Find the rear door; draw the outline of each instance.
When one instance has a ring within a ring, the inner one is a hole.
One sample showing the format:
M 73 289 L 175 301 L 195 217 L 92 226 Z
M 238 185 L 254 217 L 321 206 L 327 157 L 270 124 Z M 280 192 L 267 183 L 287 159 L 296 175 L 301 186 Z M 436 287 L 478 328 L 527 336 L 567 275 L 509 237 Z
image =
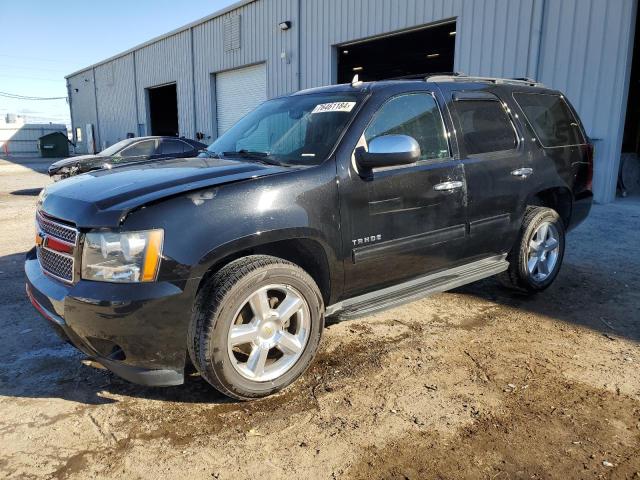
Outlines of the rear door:
M 507 252 L 514 242 L 522 221 L 524 207 L 532 171 L 522 136 L 517 125 L 517 120 L 506 103 L 493 92 L 482 90 L 466 91 L 449 91 L 448 104 L 452 114 L 459 149 L 465 172 L 467 193 L 467 217 L 469 236 L 465 257 L 471 258 Z
M 414 164 L 374 169 L 368 174 L 359 171 L 351 149 L 348 162 L 349 176 L 340 180 L 341 212 L 345 250 L 345 283 L 347 296 L 379 288 L 432 271 L 442 269 L 457 262 L 465 240 L 465 202 L 464 173 L 460 162 L 454 159 L 448 140 L 448 128 L 444 122 L 435 92 L 426 90 L 400 93 L 385 100 L 375 111 L 360 136 L 356 146 L 367 146 L 371 140 L 381 135 L 394 134 L 410 135 L 421 147 L 421 159 Z
M 592 153 L 579 118 L 564 96 L 558 92 L 548 92 L 516 91 L 512 95 L 531 127 L 534 135 L 533 142 L 539 145 L 538 154 L 533 156 L 533 166 L 535 173 L 533 191 L 539 191 L 558 186 L 566 186 L 579 198 L 584 198 L 589 202 L 592 195 Z M 572 212 L 562 211 L 558 214 L 565 218 L 572 216 Z

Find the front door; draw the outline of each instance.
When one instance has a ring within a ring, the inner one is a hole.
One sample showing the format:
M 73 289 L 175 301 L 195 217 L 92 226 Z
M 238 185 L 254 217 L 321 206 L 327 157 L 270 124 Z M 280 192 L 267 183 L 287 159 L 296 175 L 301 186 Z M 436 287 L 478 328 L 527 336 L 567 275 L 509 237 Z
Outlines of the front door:
M 414 164 L 374 169 L 368 172 L 360 172 L 352 154 L 349 175 L 340 181 L 341 209 L 345 255 L 345 295 L 351 296 L 384 287 L 429 272 L 445 268 L 459 260 L 459 254 L 464 250 L 465 234 L 465 179 L 461 163 L 453 158 L 448 140 L 449 136 L 434 92 L 426 91 L 399 93 L 385 101 L 372 116 L 356 145 L 366 147 L 371 140 L 381 135 L 398 134 L 411 136 L 419 143 L 421 151 L 420 160 Z

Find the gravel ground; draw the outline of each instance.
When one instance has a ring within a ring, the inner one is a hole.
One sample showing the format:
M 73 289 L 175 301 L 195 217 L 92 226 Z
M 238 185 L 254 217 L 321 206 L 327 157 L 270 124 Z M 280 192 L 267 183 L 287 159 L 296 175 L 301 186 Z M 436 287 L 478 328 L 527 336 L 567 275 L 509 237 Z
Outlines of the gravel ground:
M 49 182 L 42 162 L 32 161 L 25 167 L 0 160 L 0 322 L 3 359 L 0 365 L 0 476 L 4 478 L 186 478 L 192 479 L 269 478 L 640 478 L 640 253 L 640 201 L 628 198 L 607 206 L 595 206 L 589 219 L 568 237 L 566 261 L 556 283 L 547 292 L 531 298 L 514 295 L 490 279 L 363 319 L 328 323 L 318 359 L 303 378 L 282 393 L 260 401 L 238 404 L 220 396 L 195 374 L 181 387 L 154 389 L 129 384 L 91 363 L 56 337 L 25 299 L 22 258 L 32 244 L 34 205 L 38 190 Z

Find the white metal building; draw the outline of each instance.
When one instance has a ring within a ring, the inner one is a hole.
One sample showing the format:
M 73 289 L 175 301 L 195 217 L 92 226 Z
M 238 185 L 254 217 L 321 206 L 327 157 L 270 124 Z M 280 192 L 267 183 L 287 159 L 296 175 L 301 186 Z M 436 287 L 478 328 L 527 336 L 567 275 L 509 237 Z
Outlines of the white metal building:
M 638 115 L 630 115 L 625 123 L 628 99 L 633 111 L 638 102 L 638 68 L 634 65 L 634 37 L 638 0 L 246 0 L 67 76 L 74 137 L 80 151 L 87 150 L 93 138 L 98 149 L 112 144 L 130 134 L 175 134 L 210 142 L 250 109 L 267 98 L 310 87 L 345 81 L 356 72 L 365 80 L 436 71 L 456 71 L 471 75 L 533 78 L 565 92 L 579 112 L 596 146 L 594 187 L 597 201 L 606 202 L 614 199 L 623 136 L 638 137 Z
M 0 116 L 0 154 L 9 155 L 31 155 L 39 153 L 37 145 L 40 137 L 53 132 L 60 132 L 67 136 L 67 127 L 63 124 L 26 123 L 24 117 L 11 114 Z

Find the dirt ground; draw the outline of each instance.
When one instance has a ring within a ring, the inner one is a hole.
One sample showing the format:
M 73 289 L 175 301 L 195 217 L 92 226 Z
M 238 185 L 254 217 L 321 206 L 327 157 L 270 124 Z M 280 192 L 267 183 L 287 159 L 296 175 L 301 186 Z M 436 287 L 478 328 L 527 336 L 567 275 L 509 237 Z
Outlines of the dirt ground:
M 589 220 L 569 235 L 564 266 L 553 287 L 532 299 L 512 294 L 491 279 L 362 319 L 327 324 L 319 357 L 304 377 L 279 395 L 249 403 L 235 403 L 219 395 L 195 374 L 181 387 L 154 389 L 132 385 L 89 363 L 83 356 L 58 340 L 25 299 L 22 260 L 32 243 L 35 194 L 49 179 L 37 171 L 0 162 L 0 317 L 2 360 L 0 364 L 0 476 L 4 478 L 127 478 L 229 479 L 258 478 L 384 479 L 463 478 L 640 478 L 640 200 L 625 199 L 606 206 L 595 206 Z

